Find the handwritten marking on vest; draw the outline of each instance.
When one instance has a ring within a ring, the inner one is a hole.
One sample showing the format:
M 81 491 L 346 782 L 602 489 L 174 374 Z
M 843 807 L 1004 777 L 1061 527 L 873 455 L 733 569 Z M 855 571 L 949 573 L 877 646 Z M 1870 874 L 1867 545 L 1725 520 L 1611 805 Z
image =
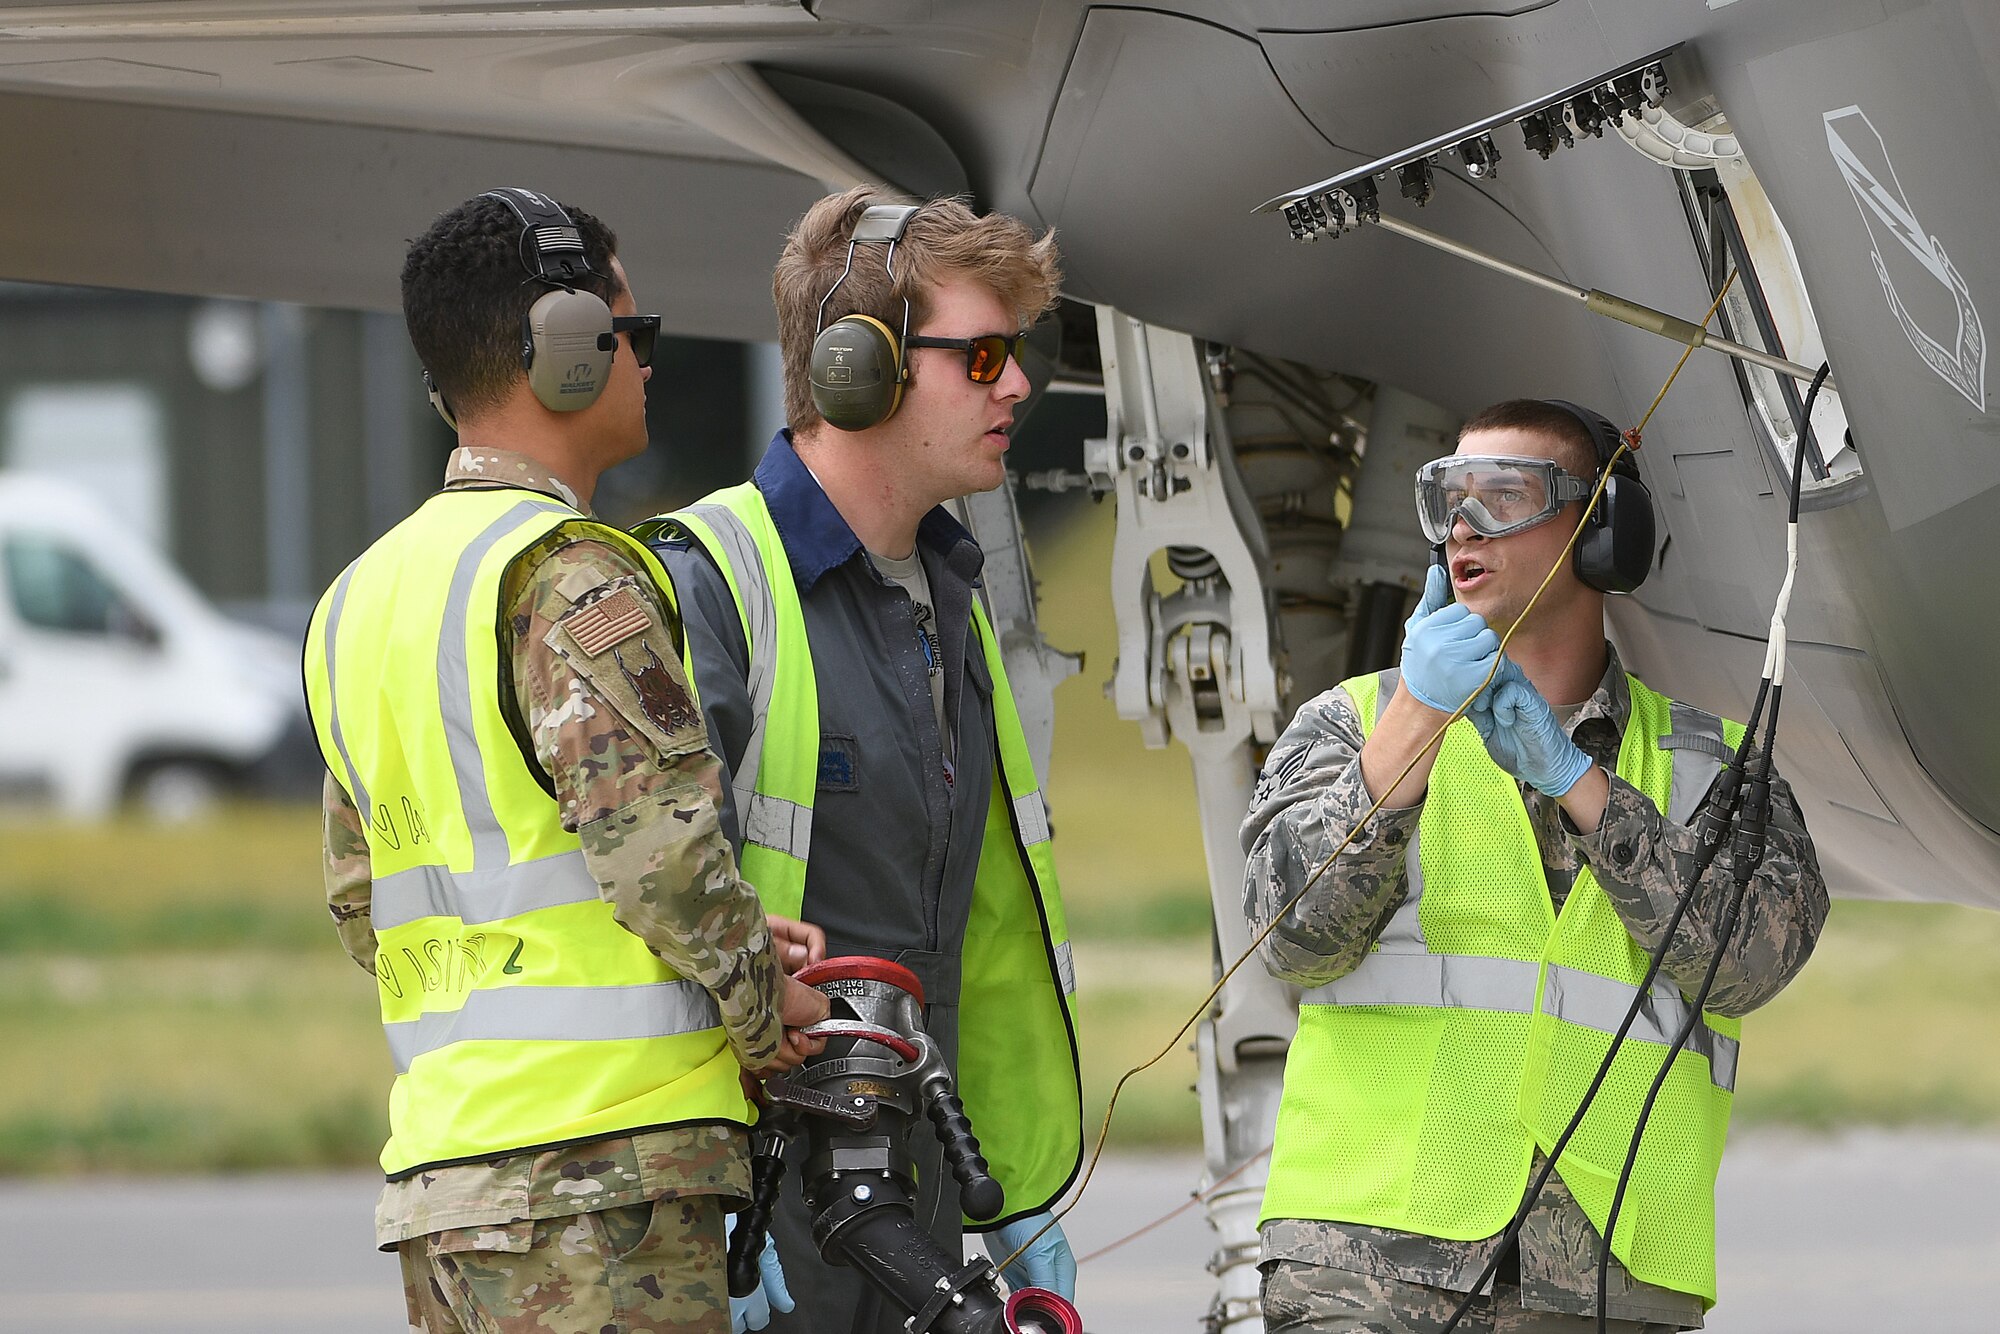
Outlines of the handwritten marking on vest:
M 401 809 L 401 823 L 388 801 L 378 802 L 370 830 L 381 844 L 392 850 L 399 850 L 407 843 L 412 846 L 430 842 L 425 811 L 422 803 L 406 795 L 398 798 L 397 802 Z
M 469 991 L 485 970 L 484 949 L 487 938 L 483 932 L 465 936 L 432 936 L 412 947 L 406 946 L 399 951 L 415 971 L 424 992 L 461 994 Z M 401 996 L 400 981 L 391 994 Z M 509 966 L 502 970 L 519 973 L 521 969 Z M 515 957 L 519 954 L 521 946 L 517 941 Z M 378 976 L 382 973 L 378 959 Z
M 412 846 L 430 841 L 422 806 L 406 795 L 401 800 L 406 825 Z

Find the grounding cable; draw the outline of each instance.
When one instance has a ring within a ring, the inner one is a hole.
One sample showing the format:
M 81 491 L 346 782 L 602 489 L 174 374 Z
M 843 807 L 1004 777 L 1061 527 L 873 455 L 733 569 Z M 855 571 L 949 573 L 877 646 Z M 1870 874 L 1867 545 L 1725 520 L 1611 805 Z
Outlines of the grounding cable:
M 1617 448 L 1600 469 L 1600 475 L 1574 530 L 1514 624 L 1502 635 L 1493 666 L 1475 691 L 1459 705 L 1419 748 L 1349 832 L 1315 869 L 1304 885 L 1273 914 L 1271 920 L 1256 933 L 1242 953 L 1221 973 L 1199 1004 L 1155 1055 L 1126 1071 L 1115 1084 L 1084 1174 L 1067 1202 L 1052 1214 L 1051 1220 L 996 1265 L 1003 1270 L 1076 1207 L 1090 1183 L 1105 1146 L 1117 1102 L 1127 1082 L 1169 1056 L 1186 1034 L 1203 1017 L 1227 984 L 1284 919 L 1313 888 L 1430 750 L 1439 744 L 1448 729 L 1464 716 L 1499 671 L 1500 657 L 1558 573 L 1569 561 L 1573 550 L 1596 508 L 1616 464 L 1638 446 L 1644 429 L 1674 383 L 1695 347 L 1687 346 L 1638 424 L 1625 433 Z M 1701 327 L 1705 328 L 1721 305 L 1736 277 L 1733 270 L 1706 314 Z M 1619 1035 L 1630 1025 L 1644 999 L 1643 989 Z M 1509 1228 L 1516 1231 L 1526 1215 L 1525 1205 Z M 1176 1214 L 1191 1206 L 1185 1202 L 1171 1213 Z

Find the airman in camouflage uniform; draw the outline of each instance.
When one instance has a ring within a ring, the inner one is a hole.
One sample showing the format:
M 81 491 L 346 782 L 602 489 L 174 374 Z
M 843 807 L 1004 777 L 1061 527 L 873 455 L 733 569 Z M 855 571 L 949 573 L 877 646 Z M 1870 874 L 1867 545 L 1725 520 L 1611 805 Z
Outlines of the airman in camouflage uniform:
M 1307 989 L 1331 982 L 1356 969 L 1408 894 L 1407 853 L 1422 813 L 1422 786 L 1414 777 L 1388 794 L 1415 798 L 1362 819 L 1374 802 L 1360 757 L 1366 740 L 1354 698 L 1338 686 L 1304 705 L 1266 757 L 1241 835 L 1247 852 L 1245 913 L 1256 930 L 1278 919 L 1260 952 L 1271 974 Z M 1437 1334 L 1499 1248 L 1501 1236 L 1463 1242 L 1341 1221 L 1273 1217 L 1262 1226 L 1265 1328 L 1321 1334 Z M 1522 782 L 1520 787 L 1554 908 L 1559 911 L 1580 870 L 1589 867 L 1635 941 L 1655 949 L 1698 854 L 1693 830 L 1669 820 L 1646 795 L 1615 774 L 1631 701 L 1624 666 L 1600 633 L 1577 656 L 1601 649 L 1606 665 L 1593 693 L 1580 705 L 1556 711 L 1571 739 L 1610 780 L 1596 828 L 1582 833 L 1555 799 Z M 1774 774 L 1767 852 L 1748 889 L 1705 1009 L 1727 1016 L 1741 1016 L 1772 999 L 1806 962 L 1828 911 L 1826 887 L 1791 788 Z M 1470 1331 L 1585 1331 L 1594 1329 L 1600 1235 L 1555 1173 L 1524 1222 L 1515 1252 L 1502 1260 L 1492 1295 L 1480 1299 L 1457 1328 Z M 1698 989 L 1712 956 L 1733 870 L 1727 846 L 1702 879 L 1666 954 L 1662 972 L 1690 996 Z M 1608 1276 L 1610 1328 L 1626 1334 L 1701 1327 L 1702 1299 L 1636 1280 L 1613 1258 Z M 1310 888 L 1307 883 L 1357 824 L 1361 830 Z M 1381 701 L 1390 701 L 1399 684 L 1394 671 L 1382 674 Z
M 771 1066 L 784 1039 L 777 1020 L 782 973 L 773 961 L 771 931 L 752 888 L 739 879 L 715 812 L 720 770 L 697 709 L 651 708 L 626 669 L 657 661 L 679 699 L 690 699 L 667 617 L 649 578 L 628 552 L 594 539 L 582 524 L 559 528 L 515 560 L 505 582 L 515 714 L 615 917 L 679 973 L 712 991 L 737 1058 L 747 1070 Z M 595 1330 L 623 1318 L 622 1331 L 724 1329 L 728 1322 L 721 1275 L 723 1211 L 750 1193 L 744 1134 L 735 1128 L 698 1125 L 425 1172 L 387 1185 L 377 1210 L 377 1242 L 402 1255 L 412 1325 L 428 1332 Z M 343 943 L 358 965 L 375 971 L 368 853 L 359 813 L 330 774 L 324 787 L 328 902 Z M 460 447 L 450 457 L 445 488 L 509 485 L 576 502 L 567 485 L 534 460 L 504 451 Z M 647 627 L 592 658 L 561 632 L 565 619 L 620 589 L 632 589 L 648 616 Z
M 681 977 L 707 989 L 736 1060 L 750 1073 L 790 1068 L 820 1045 L 786 1029 L 825 1017 L 826 999 L 785 974 L 825 951 L 818 930 L 765 915 L 719 827 L 720 770 L 680 662 L 676 624 L 641 557 L 587 517 L 590 494 L 602 469 L 645 448 L 644 397 L 647 351 L 620 333 L 601 395 L 580 411 L 556 413 L 535 403 L 516 358 L 522 306 L 540 290 L 521 281 L 522 225 L 487 195 L 447 212 L 413 248 L 404 272 L 405 309 L 419 354 L 434 371 L 442 358 L 458 373 L 441 391 L 465 390 L 444 489 L 507 487 L 550 496 L 579 511 L 509 563 L 499 593 L 500 708 L 529 763 L 541 772 L 613 917 Z M 731 1325 L 724 1266 L 724 1214 L 749 1196 L 748 1133 L 735 1123 L 693 1123 L 416 1171 L 386 1184 L 377 1209 L 376 1242 L 401 1257 L 411 1329 L 426 1334 L 648 1334 L 667 1331 L 721 1334 Z M 362 817 L 331 773 L 324 788 L 327 903 L 345 949 L 373 975 L 378 942 L 370 918 L 372 875 Z M 622 317 L 635 308 L 608 229 L 574 210 L 591 265 L 585 282 Z

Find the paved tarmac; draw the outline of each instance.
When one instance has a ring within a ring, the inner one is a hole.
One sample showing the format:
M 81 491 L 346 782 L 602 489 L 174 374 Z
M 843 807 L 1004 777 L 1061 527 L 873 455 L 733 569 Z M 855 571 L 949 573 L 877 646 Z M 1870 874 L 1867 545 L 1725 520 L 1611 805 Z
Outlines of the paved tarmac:
M 128 1181 L 100 1179 L 0 1182 L 0 1331 L 48 1334 L 398 1334 L 405 1329 L 395 1263 L 369 1246 L 375 1181 L 360 1175 Z M 1721 1179 L 1722 1302 L 1708 1322 L 1714 1334 L 1859 1334 L 1911 1330 L 1934 1334 L 1990 1334 L 2000 1323 L 1987 1283 L 2000 1265 L 2000 1136 L 1869 1132 L 1830 1139 L 1747 1133 L 1733 1143 Z M 1203 1266 L 1213 1243 L 1198 1207 L 1133 1242 L 1082 1266 L 1078 1300 L 1092 1334 L 1195 1334 L 1211 1288 Z M 1198 1169 L 1190 1156 L 1108 1158 L 1066 1229 L 1082 1257 L 1185 1201 Z

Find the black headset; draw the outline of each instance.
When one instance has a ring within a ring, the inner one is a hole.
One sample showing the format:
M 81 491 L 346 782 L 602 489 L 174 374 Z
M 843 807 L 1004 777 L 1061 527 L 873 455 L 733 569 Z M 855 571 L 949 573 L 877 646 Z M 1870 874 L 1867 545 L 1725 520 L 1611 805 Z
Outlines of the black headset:
M 522 187 L 505 187 L 482 193 L 478 198 L 499 200 L 522 222 L 518 251 L 530 279 L 551 287 L 524 314 L 521 335 L 521 361 L 531 389 L 540 404 L 556 412 L 581 411 L 595 403 L 606 385 L 617 347 L 609 305 L 595 293 L 573 286 L 584 275 L 610 280 L 589 267 L 580 231 L 554 198 Z M 423 379 L 432 405 L 455 431 L 458 424 L 427 369 Z
M 829 425 L 841 431 L 861 431 L 885 422 L 898 410 L 908 376 L 906 359 L 910 314 L 910 299 L 904 295 L 902 328 L 898 333 L 870 314 L 846 313 L 830 324 L 825 323 L 827 305 L 851 272 L 857 245 L 886 244 L 884 270 L 894 282 L 893 258 L 909 222 L 921 206 L 908 205 L 872 205 L 864 211 L 850 238 L 845 265 L 839 278 L 821 299 L 809 364 L 811 396 L 816 409 Z
M 1573 551 L 1574 568 L 1582 583 L 1606 594 L 1629 594 L 1643 584 L 1651 571 L 1657 524 L 1651 496 L 1639 473 L 1634 456 L 1628 451 L 1613 467 L 1602 494 Z M 1542 403 L 1567 412 L 1583 424 L 1592 440 L 1599 474 L 1620 447 L 1621 434 L 1606 417 L 1570 401 L 1549 398 Z

